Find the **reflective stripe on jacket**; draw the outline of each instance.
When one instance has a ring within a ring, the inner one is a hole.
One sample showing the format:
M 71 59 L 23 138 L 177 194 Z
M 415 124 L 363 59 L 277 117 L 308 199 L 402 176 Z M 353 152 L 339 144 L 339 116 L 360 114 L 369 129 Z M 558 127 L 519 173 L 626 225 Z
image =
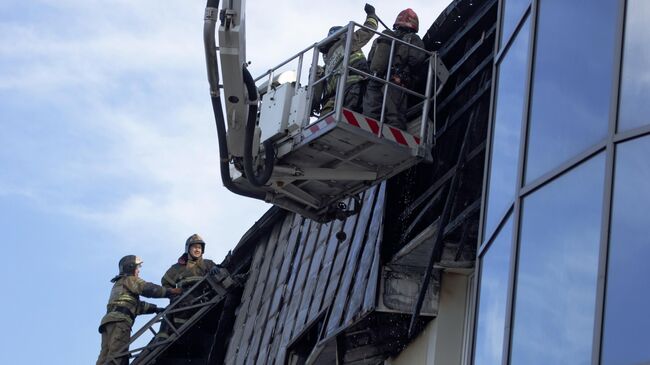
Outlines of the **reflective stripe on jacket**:
M 157 307 L 155 304 L 148 303 L 140 300 L 139 295 L 151 298 L 161 298 L 166 296 L 167 292 L 166 288 L 148 282 L 136 276 L 121 276 L 116 279 L 110 294 L 107 306 L 107 313 L 102 319 L 100 326 L 100 332 L 103 325 L 107 323 L 118 321 L 125 321 L 132 325 L 134 317 L 140 314 L 144 314 L 153 313 Z M 118 306 L 123 311 L 117 311 Z M 128 313 L 126 314 L 124 308 Z
M 325 64 L 325 73 L 330 75 L 327 81 L 325 91 L 325 98 L 331 97 L 335 94 L 338 81 L 341 75 L 342 63 L 344 56 L 346 38 L 344 37 L 335 42 L 324 56 Z M 348 65 L 367 72 L 368 68 L 365 56 L 361 50 L 372 38 L 374 33 L 364 28 L 360 28 L 354 32 L 350 50 L 350 55 Z M 378 26 L 378 22 L 375 15 L 368 15 L 363 26 L 376 30 Z M 347 78 L 346 86 L 360 81 L 364 79 L 362 75 L 349 74 Z

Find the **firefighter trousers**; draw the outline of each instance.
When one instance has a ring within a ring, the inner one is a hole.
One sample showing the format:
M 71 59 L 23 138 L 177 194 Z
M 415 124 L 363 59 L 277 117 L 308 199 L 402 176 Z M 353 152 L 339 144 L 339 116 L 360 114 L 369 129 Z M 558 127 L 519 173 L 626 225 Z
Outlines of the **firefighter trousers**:
M 386 101 L 384 109 L 384 123 L 406 131 L 406 120 L 407 102 L 406 93 L 394 87 L 388 86 Z M 381 114 L 384 93 L 383 92 L 384 88 L 382 83 L 374 80 L 370 80 L 367 86 L 366 93 L 363 99 L 363 114 L 368 117 L 375 119 L 379 121 Z
M 101 330 L 101 350 L 96 365 L 103 365 L 107 364 L 114 365 L 123 365 L 128 364 L 128 357 L 126 356 L 122 357 L 111 362 L 108 361 L 125 349 L 130 339 L 131 328 L 131 324 L 125 321 L 114 322 L 106 323 Z

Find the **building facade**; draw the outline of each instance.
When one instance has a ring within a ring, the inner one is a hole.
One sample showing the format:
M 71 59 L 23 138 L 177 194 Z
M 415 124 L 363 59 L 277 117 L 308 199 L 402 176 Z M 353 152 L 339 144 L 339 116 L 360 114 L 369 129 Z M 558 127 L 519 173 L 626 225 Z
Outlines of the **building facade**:
M 474 364 L 641 364 L 650 362 L 648 342 L 650 271 L 645 261 L 650 257 L 649 226 L 644 210 L 650 203 L 650 164 L 645 156 L 650 146 L 650 117 L 648 113 L 650 45 L 645 27 L 650 15 L 650 3 L 642 0 L 553 1 L 549 0 L 501 0 L 499 6 L 499 29 L 495 60 L 495 80 L 487 166 L 478 255 L 478 291 L 473 354 Z

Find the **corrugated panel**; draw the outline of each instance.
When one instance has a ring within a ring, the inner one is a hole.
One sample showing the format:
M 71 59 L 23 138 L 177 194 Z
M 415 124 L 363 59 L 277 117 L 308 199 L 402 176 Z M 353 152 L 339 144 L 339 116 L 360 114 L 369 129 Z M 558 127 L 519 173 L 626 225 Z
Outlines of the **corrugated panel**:
M 325 255 L 317 278 L 318 290 L 315 291 L 309 311 L 309 318 L 316 318 L 323 308 L 323 303 L 327 289 L 330 285 L 330 277 L 333 265 L 336 259 L 341 244 L 344 244 L 344 241 L 340 243 L 336 238 L 336 233 L 340 231 L 343 222 L 339 221 L 335 221 L 332 225 L 331 231 L 324 245 L 326 248 Z
M 345 323 L 349 323 L 363 313 L 362 307 L 368 282 L 372 269 L 375 254 L 378 250 L 377 243 L 378 236 L 381 234 L 380 229 L 383 219 L 385 184 L 381 184 L 377 196 L 374 207 L 370 225 L 364 241 L 365 244 L 354 280 L 354 283 L 346 313 Z
M 234 325 L 235 330 L 231 338 L 229 343 L 225 361 L 226 364 L 234 364 L 238 352 L 241 344 L 243 333 L 240 329 L 244 328 L 246 323 L 248 311 L 254 290 L 255 290 L 260 271 L 259 269 L 262 264 L 265 248 L 269 238 L 267 238 L 261 241 L 254 254 L 250 269 L 250 273 L 246 283 L 242 297 L 242 303 L 238 309 L 238 313 Z
M 361 210 L 348 256 L 339 287 L 336 294 L 330 316 L 327 325 L 327 335 L 329 336 L 340 327 L 344 318 L 352 284 L 356 271 L 359 270 L 358 265 L 359 258 L 362 254 L 366 229 L 373 210 L 373 204 L 377 189 L 374 187 L 368 191 Z
M 325 291 L 323 308 L 330 306 L 334 299 L 341 280 L 343 270 L 344 270 L 349 252 L 350 244 L 354 234 L 358 217 L 354 217 L 348 218 L 345 223 L 344 232 L 346 233 L 347 239 L 339 244 L 334 262 L 332 268 L 328 285 Z M 335 237 L 332 239 L 338 243 Z
M 287 307 L 285 309 L 287 313 L 282 332 L 278 356 L 276 363 L 284 360 L 284 355 L 287 346 L 291 340 L 298 310 L 300 305 L 307 275 L 313 254 L 316 242 L 320 228 L 320 224 L 316 224 L 315 222 L 307 221 L 310 225 L 308 229 L 303 229 L 303 238 L 300 244 L 304 249 L 301 259 L 296 265 L 294 278 L 295 284 L 293 294 L 288 299 Z
M 372 265 L 369 277 L 369 281 L 366 289 L 363 306 L 363 312 L 367 312 L 375 308 L 377 303 L 377 298 L 380 279 L 379 280 L 381 246 L 383 238 L 383 234 L 380 232 L 383 232 L 383 214 L 382 216 L 382 222 L 379 233 L 374 254 Z
M 308 318 L 309 310 L 311 304 L 315 293 L 317 289 L 317 278 L 322 266 L 322 264 L 326 249 L 326 243 L 327 243 L 331 228 L 331 224 L 329 223 L 321 226 L 319 236 L 314 254 L 310 265 L 306 283 L 303 292 L 300 306 L 298 311 L 293 333 L 298 333 L 303 330 L 307 321 L 314 318 Z
M 303 220 L 301 216 L 294 214 L 290 214 L 290 218 L 293 222 L 288 233 L 286 249 L 285 248 L 284 257 L 278 270 L 278 278 L 273 293 L 269 310 L 269 314 L 263 334 L 257 358 L 257 362 L 262 363 L 271 363 L 275 356 L 270 350 L 273 344 L 274 335 L 279 322 L 284 319 L 283 313 L 286 313 L 280 309 L 284 304 L 284 297 L 289 294 L 288 282 L 291 266 L 295 258 L 297 251 L 297 247 L 298 237 Z
M 296 280 L 297 274 L 302 258 L 305 246 L 302 240 L 302 234 L 309 231 L 310 221 L 302 218 L 301 225 L 296 225 L 290 236 L 290 240 L 295 238 L 295 253 L 289 262 L 287 278 L 287 283 L 283 289 L 283 298 L 281 304 L 278 309 L 278 318 L 275 330 L 272 336 L 267 362 L 269 364 L 274 363 L 276 358 L 282 354 L 281 348 L 282 342 L 282 334 L 285 328 L 286 321 L 289 316 L 288 308 L 290 301 L 293 296 L 296 289 Z
M 255 335 L 254 331 L 262 304 L 262 296 L 265 290 L 268 281 L 270 268 L 273 256 L 275 252 L 278 242 L 278 236 L 281 229 L 281 225 L 276 225 L 273 229 L 264 251 L 264 258 L 261 266 L 259 269 L 259 278 L 255 287 L 247 315 L 249 318 L 246 322 L 242 339 L 240 345 L 235 364 L 245 364 L 249 351 L 253 336 Z
M 227 351 L 226 364 L 232 365 L 247 364 L 284 364 L 287 347 L 306 326 L 314 321 L 323 310 L 333 305 L 331 326 L 335 330 L 343 320 L 354 317 L 365 305 L 368 290 L 365 286 L 373 272 L 378 272 L 377 239 L 381 225 L 384 189 L 372 188 L 365 194 L 360 214 L 347 219 L 343 228 L 348 238 L 340 243 L 335 237 L 343 223 L 339 221 L 321 225 L 294 214 L 288 214 L 284 221 L 275 224 L 266 242 L 260 242 L 254 254 L 250 270 L 250 276 L 243 295 L 232 338 Z M 345 310 L 351 294 L 355 309 Z M 376 200 L 381 204 L 378 208 L 374 208 Z M 367 232 L 371 238 L 365 243 Z M 364 274 L 355 276 L 356 271 Z M 382 198 L 377 200 L 378 193 Z
M 254 333 L 248 353 L 246 363 L 254 362 L 258 359 L 260 345 L 263 340 L 264 331 L 274 313 L 269 310 L 272 303 L 272 297 L 277 286 L 276 282 L 284 259 L 288 242 L 289 233 L 292 226 L 292 217 L 287 216 L 282 226 L 277 241 L 275 251 L 271 259 L 271 265 L 268 272 L 268 277 L 261 300 L 261 306 L 256 315 L 257 318 L 267 318 L 267 321 L 256 321 Z

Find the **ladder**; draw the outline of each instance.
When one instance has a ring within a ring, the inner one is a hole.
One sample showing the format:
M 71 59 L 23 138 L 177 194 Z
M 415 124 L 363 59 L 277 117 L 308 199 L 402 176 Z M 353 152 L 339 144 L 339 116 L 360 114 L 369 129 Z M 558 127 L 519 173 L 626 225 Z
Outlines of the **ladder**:
M 221 268 L 215 275 L 207 274 L 166 307 L 164 311 L 157 314 L 132 336 L 123 350 L 109 359 L 105 365 L 120 365 L 124 357 L 132 358 L 129 364 L 150 364 L 169 347 L 175 342 L 207 313 L 224 299 L 228 293 L 230 288 L 241 284 L 238 280 L 231 277 L 227 270 Z M 133 349 L 128 349 L 132 344 L 148 331 L 155 336 L 147 345 Z M 172 319 L 173 315 L 187 311 L 194 312 L 188 320 L 177 327 Z M 162 324 L 166 324 L 169 337 L 165 338 L 159 336 L 160 332 L 152 328 L 158 323 Z

